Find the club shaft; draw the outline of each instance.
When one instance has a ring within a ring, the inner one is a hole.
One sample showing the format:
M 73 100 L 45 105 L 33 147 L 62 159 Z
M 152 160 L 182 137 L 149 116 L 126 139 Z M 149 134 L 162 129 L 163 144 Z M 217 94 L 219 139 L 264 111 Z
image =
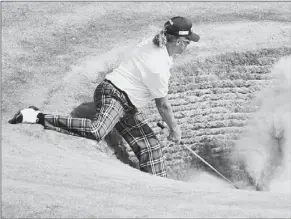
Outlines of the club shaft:
M 212 166 L 205 160 L 195 152 L 189 147 L 188 146 L 183 144 L 183 142 L 180 144 L 183 145 L 185 147 L 193 154 L 198 158 L 205 164 L 218 174 L 220 176 L 232 185 L 237 189 L 239 189 L 235 184 L 228 179 Z M 162 129 L 166 128 L 165 127 L 162 123 L 158 122 L 157 124 L 159 128 L 160 127 Z
M 233 185 L 233 183 L 223 175 L 217 170 L 212 166 L 205 160 L 195 152 L 189 147 L 187 145 L 181 144 L 185 147 L 192 153 L 197 157 L 204 163 L 213 170 L 220 176 L 231 184 Z

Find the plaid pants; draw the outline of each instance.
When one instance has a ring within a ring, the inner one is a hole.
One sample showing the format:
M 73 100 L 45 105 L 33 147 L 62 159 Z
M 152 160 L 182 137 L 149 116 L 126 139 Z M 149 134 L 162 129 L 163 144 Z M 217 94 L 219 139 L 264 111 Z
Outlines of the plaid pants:
M 44 114 L 44 128 L 57 131 L 62 133 L 93 139 L 99 141 L 102 139 L 115 127 L 121 136 L 125 139 L 136 155 L 139 160 L 140 166 L 140 170 L 155 175 L 166 177 L 166 170 L 160 143 L 150 127 L 148 125 L 144 117 L 130 101 L 125 93 L 117 88 L 109 80 L 105 80 L 97 86 L 94 95 L 94 101 L 96 110 L 96 114 L 92 120 L 84 118 L 74 118 L 70 116 L 64 116 Z

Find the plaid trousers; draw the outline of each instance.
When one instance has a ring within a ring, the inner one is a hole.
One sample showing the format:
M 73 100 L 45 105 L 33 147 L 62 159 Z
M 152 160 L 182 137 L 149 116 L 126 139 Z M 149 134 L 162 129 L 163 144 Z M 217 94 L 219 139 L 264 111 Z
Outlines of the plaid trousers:
M 141 171 L 160 176 L 167 177 L 165 164 L 160 143 L 152 130 L 148 125 L 144 117 L 130 101 L 126 94 L 109 81 L 105 80 L 96 87 L 94 94 L 94 101 L 96 110 L 96 114 L 92 120 L 85 118 L 74 118 L 70 116 L 65 116 L 44 114 L 44 120 L 43 124 L 44 128 L 57 131 L 62 133 L 93 139 L 99 141 L 102 139 L 115 127 L 119 133 L 127 142 L 139 160 Z

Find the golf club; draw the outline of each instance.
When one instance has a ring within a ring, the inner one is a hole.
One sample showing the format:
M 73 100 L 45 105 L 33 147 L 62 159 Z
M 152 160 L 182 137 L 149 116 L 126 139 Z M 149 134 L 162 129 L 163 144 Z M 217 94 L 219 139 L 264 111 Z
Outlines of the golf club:
M 198 158 L 205 164 L 218 174 L 218 175 L 231 184 L 234 188 L 239 189 L 235 184 L 223 175 L 211 165 L 205 160 L 195 152 L 189 147 L 182 142 L 180 144 L 187 148 L 188 150 Z M 158 122 L 157 125 L 159 127 L 162 129 L 166 128 L 165 127 L 162 123 Z

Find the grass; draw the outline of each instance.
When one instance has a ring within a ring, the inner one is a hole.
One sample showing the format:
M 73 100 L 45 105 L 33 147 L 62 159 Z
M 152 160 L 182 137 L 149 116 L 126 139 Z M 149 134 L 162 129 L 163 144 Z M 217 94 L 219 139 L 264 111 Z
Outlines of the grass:
M 262 74 L 263 73 L 267 73 L 269 68 L 282 56 L 287 55 L 291 53 L 291 48 L 287 46 L 285 47 L 275 48 L 269 49 L 267 48 L 256 51 L 240 52 L 233 52 L 208 58 L 204 60 L 200 61 L 201 60 L 193 61 L 193 60 L 178 66 L 173 70 L 183 75 L 182 79 L 185 81 L 191 81 L 191 76 L 195 76 L 199 79 L 194 78 L 198 81 L 201 76 L 205 80 L 209 79 L 209 77 L 212 82 L 218 78 L 224 80 L 228 79 L 232 79 L 231 73 L 236 73 L 242 78 L 235 78 L 237 79 L 248 80 L 250 76 L 256 73 Z M 174 80 L 171 82 L 177 84 L 177 81 Z M 180 81 L 178 79 L 178 84 Z

